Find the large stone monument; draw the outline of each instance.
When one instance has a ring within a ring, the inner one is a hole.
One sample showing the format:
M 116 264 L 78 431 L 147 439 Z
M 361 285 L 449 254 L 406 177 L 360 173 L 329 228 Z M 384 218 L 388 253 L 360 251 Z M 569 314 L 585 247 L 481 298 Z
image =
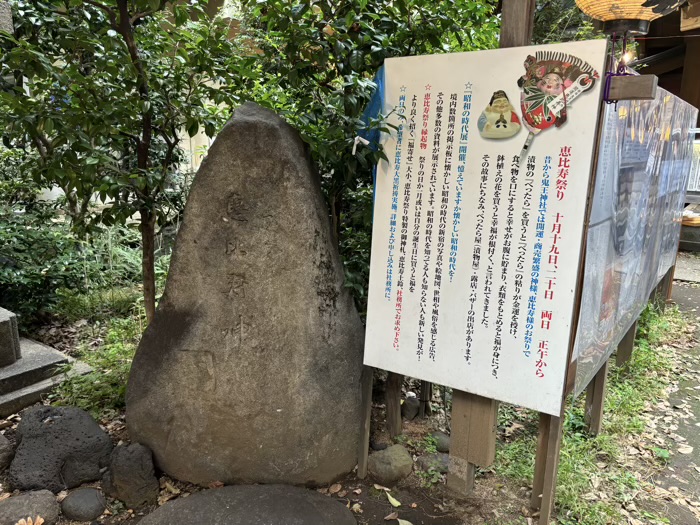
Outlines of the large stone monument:
M 148 326 L 135 356 L 127 389 L 127 423 L 132 440 L 152 448 L 158 467 L 174 477 L 192 482 L 324 484 L 350 471 L 356 464 L 359 441 L 363 329 L 344 279 L 320 186 L 298 133 L 272 112 L 249 103 L 239 108 L 217 138 L 194 180 L 174 250 L 165 292 L 152 323 Z

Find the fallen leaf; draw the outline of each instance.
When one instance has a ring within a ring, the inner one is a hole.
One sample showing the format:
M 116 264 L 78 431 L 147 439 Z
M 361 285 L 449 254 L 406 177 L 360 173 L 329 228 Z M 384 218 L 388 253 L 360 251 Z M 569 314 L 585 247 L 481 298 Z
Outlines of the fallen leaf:
M 682 445 L 678 447 L 678 452 L 682 454 L 689 454 L 693 452 L 693 447 L 688 445 Z
M 398 519 L 398 514 L 397 512 L 393 512 L 383 518 L 385 519 L 383 520 L 388 521 Z
M 374 484 L 374 488 L 378 490 L 382 490 L 388 492 L 390 492 L 390 489 L 386 487 L 376 484 Z
M 165 492 L 163 492 L 158 498 L 157 502 L 159 506 L 163 505 L 167 502 L 176 497 L 176 495 L 171 493 Z
M 337 496 L 340 498 L 345 498 L 347 495 L 347 491 L 345 490 L 341 490 L 343 491 L 338 492 Z
M 220 488 L 224 486 L 224 483 L 220 481 L 214 481 L 210 483 L 209 483 L 208 487 L 211 489 Z
M 356 504 L 353 504 L 350 510 L 355 513 L 361 514 L 363 511 L 359 503 L 354 503 Z
M 38 516 L 34 519 L 30 518 L 29 516 L 26 520 L 24 519 L 20 519 L 18 523 L 15 525 L 42 525 L 44 522 L 43 518 L 39 516 Z
M 339 492 L 342 488 L 342 485 L 338 483 L 331 485 L 328 491 L 331 494 L 335 494 Z
M 410 506 L 412 508 L 417 508 L 418 506 L 418 504 L 414 502 L 415 503 L 411 503 Z
M 388 492 L 386 492 L 386 495 L 390 503 L 393 507 L 400 507 L 401 505 L 401 503 L 397 500 Z
M 358 489 L 353 490 L 353 493 L 357 495 L 358 495 L 362 493 L 362 489 L 360 488 L 356 488 Z
M 506 436 L 510 436 L 518 430 L 526 428 L 523 425 L 516 422 L 513 422 L 511 426 L 505 429 L 505 434 Z
M 398 525 L 413 525 L 412 523 L 406 520 L 398 519 Z

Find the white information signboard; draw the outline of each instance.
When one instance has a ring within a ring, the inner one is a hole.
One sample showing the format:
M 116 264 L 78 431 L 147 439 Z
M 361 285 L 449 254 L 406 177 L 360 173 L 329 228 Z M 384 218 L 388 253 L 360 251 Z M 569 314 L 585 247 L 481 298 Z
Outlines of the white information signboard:
M 377 172 L 365 357 L 365 364 L 548 413 L 559 415 L 567 365 L 586 206 L 601 95 L 607 42 L 595 41 L 466 53 L 388 59 L 385 63 L 384 111 L 398 129 L 382 139 L 389 162 L 380 163 Z

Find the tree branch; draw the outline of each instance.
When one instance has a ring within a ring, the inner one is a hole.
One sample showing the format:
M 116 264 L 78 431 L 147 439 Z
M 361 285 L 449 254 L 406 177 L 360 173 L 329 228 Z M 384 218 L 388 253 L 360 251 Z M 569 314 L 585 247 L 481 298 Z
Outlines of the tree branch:
M 45 160 L 48 156 L 46 149 L 39 139 L 35 136 L 33 135 L 32 134 L 31 139 L 43 160 Z
M 117 25 L 116 14 L 114 10 L 108 6 L 94 0 L 84 0 L 85 3 L 91 5 L 100 9 L 106 13 L 109 18 L 111 26 L 115 30 L 117 30 Z
M 130 19 L 130 24 L 133 26 L 140 20 L 147 17 L 152 15 L 161 10 L 165 7 L 165 1 L 162 0 L 157 8 L 134 14 Z
M 117 0 L 117 4 L 119 9 L 119 25 L 117 30 L 122 36 L 126 43 L 132 63 L 136 70 L 137 76 L 137 86 L 142 101 L 146 102 L 150 102 L 150 94 L 148 80 L 148 76 L 138 50 L 134 37 L 133 28 L 129 14 L 127 0 Z M 137 161 L 139 169 L 145 170 L 148 169 L 152 136 L 153 131 L 152 126 L 152 109 L 149 109 L 142 114 L 141 136 L 137 148 Z
M 124 131 L 118 131 L 119 135 L 120 135 L 133 140 L 138 147 L 140 140 L 138 136 Z

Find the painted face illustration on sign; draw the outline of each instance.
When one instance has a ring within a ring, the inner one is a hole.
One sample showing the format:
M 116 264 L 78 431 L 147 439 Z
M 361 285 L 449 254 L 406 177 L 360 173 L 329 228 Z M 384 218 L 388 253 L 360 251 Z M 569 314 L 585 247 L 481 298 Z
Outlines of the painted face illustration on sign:
M 488 139 L 504 139 L 509 138 L 517 134 L 521 128 L 520 120 L 508 98 L 507 94 L 502 90 L 494 92 L 488 106 L 480 115 L 477 125 L 481 136 Z
M 518 81 L 518 86 L 522 89 L 521 98 L 521 105 L 523 124 L 528 130 L 529 134 L 520 156 L 521 162 L 537 134 L 551 127 L 560 127 L 568 120 L 567 109 L 573 100 L 593 87 L 599 76 L 598 72 L 590 65 L 577 57 L 559 52 L 541 51 L 533 55 L 528 56 L 524 64 L 526 72 Z

